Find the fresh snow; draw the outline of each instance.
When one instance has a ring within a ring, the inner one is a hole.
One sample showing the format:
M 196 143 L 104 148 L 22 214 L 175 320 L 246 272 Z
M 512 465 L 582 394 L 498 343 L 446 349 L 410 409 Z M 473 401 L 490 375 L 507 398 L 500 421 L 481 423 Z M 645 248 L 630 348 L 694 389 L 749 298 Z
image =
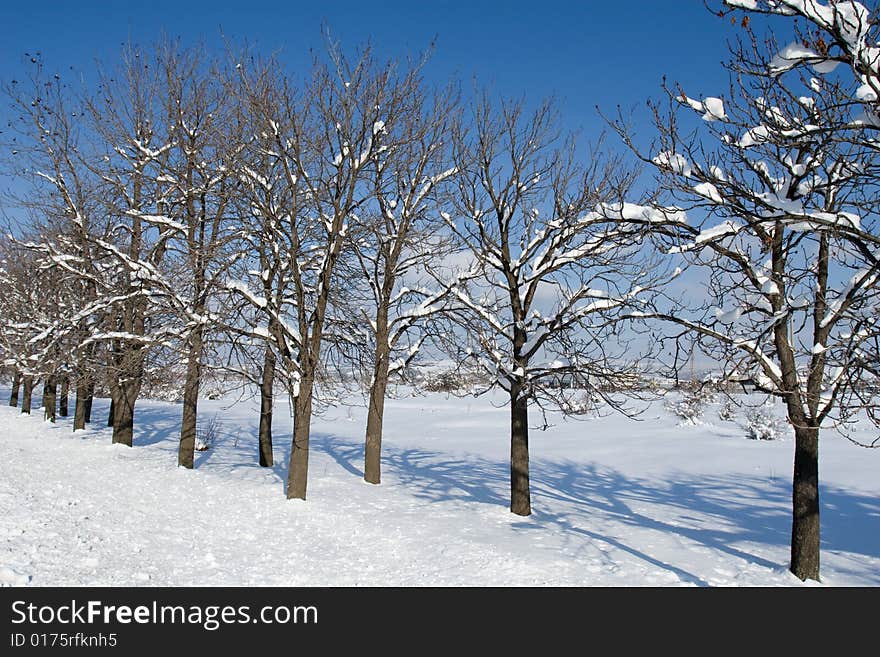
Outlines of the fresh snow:
M 706 111 L 703 117 L 706 121 L 723 120 L 727 119 L 722 99 L 715 97 L 708 97 L 703 102 Z
M 335 407 L 314 421 L 308 501 L 287 501 L 283 495 L 290 426 L 286 403 L 276 405 L 275 468 L 260 468 L 256 463 L 257 402 L 229 398 L 199 403 L 202 422 L 217 416 L 222 423 L 216 445 L 196 455 L 195 471 L 175 467 L 180 405 L 155 401 L 138 401 L 135 448 L 110 445 L 110 430 L 102 427 L 108 401 L 96 399 L 92 429 L 72 435 L 69 418 L 52 425 L 42 421 L 37 398 L 32 417 L 1 406 L 0 467 L 0 584 L 45 586 L 100 585 L 314 585 L 486 585 L 729 586 L 802 585 L 787 569 L 793 440 L 748 441 L 741 423 L 716 421 L 685 428 L 658 403 L 648 408 L 640 423 L 617 416 L 568 422 L 551 415 L 552 429 L 532 432 L 533 516 L 521 518 L 508 512 L 508 413 L 502 393 L 493 398 L 454 398 L 441 394 L 388 400 L 385 428 L 382 486 L 362 482 L 363 404 Z M 880 453 L 859 448 L 828 430 L 822 437 L 823 581 L 826 585 L 880 585 Z
M 724 203 L 722 198 L 715 185 L 708 182 L 703 182 L 693 187 L 695 192 L 709 199 L 715 203 L 720 205 Z

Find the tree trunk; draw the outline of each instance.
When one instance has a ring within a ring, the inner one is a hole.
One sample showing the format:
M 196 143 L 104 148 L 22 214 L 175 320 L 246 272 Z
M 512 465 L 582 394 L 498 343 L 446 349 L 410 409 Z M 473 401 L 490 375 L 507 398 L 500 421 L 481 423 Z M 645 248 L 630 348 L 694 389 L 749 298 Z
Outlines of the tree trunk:
M 81 430 L 85 429 L 88 391 L 88 385 L 84 378 L 81 376 L 77 379 L 73 431 Z
M 818 472 L 819 430 L 817 427 L 807 427 L 795 426 L 795 452 L 793 482 L 793 513 L 791 547 L 791 572 L 802 580 L 811 579 L 819 581 L 820 569 L 820 518 Z
M 261 403 L 258 442 L 259 446 L 259 464 L 263 467 L 271 467 L 273 463 L 272 426 L 273 398 L 273 388 L 276 358 L 271 348 L 266 348 L 264 364 L 260 389 L 261 397 Z
M 111 394 L 110 406 L 109 408 L 107 424 L 108 427 L 112 427 L 114 426 L 116 410 L 116 396 Z
M 183 412 L 178 457 L 178 465 L 192 470 L 194 463 L 194 453 L 197 425 L 198 399 L 200 384 L 203 332 L 203 328 L 200 327 L 193 330 L 189 342 L 189 351 L 183 401 Z
M 43 391 L 43 397 L 44 419 L 55 424 L 56 420 L 57 396 L 57 390 L 56 377 L 53 375 L 48 375 L 44 382 Z
M 522 516 L 531 515 L 530 496 L 529 469 L 528 426 L 528 398 L 521 395 L 519 389 L 515 387 L 511 391 L 511 446 L 510 469 L 510 484 L 511 496 L 510 509 L 512 513 Z
M 85 423 L 90 423 L 94 397 L 95 385 L 93 380 L 89 379 L 86 387 L 86 391 L 84 407 L 85 411 L 84 418 Z
M 17 370 L 16 370 L 13 377 L 12 387 L 10 395 L 9 406 L 12 407 L 17 407 L 18 403 L 19 394 L 19 390 L 21 386 L 21 373 Z
M 364 481 L 373 484 L 379 484 L 381 480 L 381 449 L 383 429 L 384 405 L 387 386 L 389 364 L 388 360 L 389 356 L 387 346 L 384 350 L 377 346 L 376 361 L 370 393 L 365 442 Z M 384 340 L 387 345 L 387 334 L 384 338 L 377 336 L 378 341 Z
M 287 485 L 287 499 L 306 499 L 311 415 L 312 409 L 312 380 L 301 380 L 299 393 L 294 402 L 294 425 Z
M 59 415 L 62 417 L 68 417 L 69 413 L 69 377 L 65 375 L 62 377 L 60 390 L 59 407 Z
M 31 414 L 32 395 L 34 384 L 34 377 L 26 374 L 23 378 L 22 405 L 21 410 L 21 414 Z
M 140 380 L 123 380 L 117 387 L 117 393 L 111 404 L 113 411 L 113 435 L 112 442 L 125 445 L 131 447 L 133 443 L 133 426 L 135 405 L 140 387 Z

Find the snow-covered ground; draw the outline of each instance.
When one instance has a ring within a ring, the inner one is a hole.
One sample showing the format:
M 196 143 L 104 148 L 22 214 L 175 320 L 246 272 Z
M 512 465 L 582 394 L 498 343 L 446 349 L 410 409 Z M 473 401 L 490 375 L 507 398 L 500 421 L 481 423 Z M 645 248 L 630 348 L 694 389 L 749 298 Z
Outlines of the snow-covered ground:
M 638 423 L 618 416 L 558 424 L 545 432 L 532 431 L 533 516 L 524 519 L 508 513 L 507 410 L 484 398 L 455 399 L 439 394 L 391 400 L 387 407 L 382 486 L 362 482 L 362 407 L 334 407 L 314 422 L 308 501 L 286 501 L 283 492 L 291 421 L 284 402 L 276 407 L 276 467 L 262 470 L 256 463 L 256 406 L 252 401 L 204 400 L 200 408 L 202 421 L 217 415 L 222 424 L 216 445 L 198 454 L 195 471 L 175 467 L 180 405 L 152 401 L 138 402 L 135 448 L 113 446 L 104 423 L 108 401 L 96 400 L 92 429 L 73 435 L 68 418 L 53 425 L 43 422 L 38 402 L 30 418 L 5 405 L 8 390 L 0 390 L 0 583 L 22 585 L 503 585 L 660 585 L 801 585 L 787 572 L 792 438 L 770 442 L 748 440 L 740 423 L 719 421 L 712 410 L 703 426 L 682 426 L 657 402 Z M 880 586 L 880 450 L 863 450 L 829 431 L 824 434 L 821 461 L 824 584 Z

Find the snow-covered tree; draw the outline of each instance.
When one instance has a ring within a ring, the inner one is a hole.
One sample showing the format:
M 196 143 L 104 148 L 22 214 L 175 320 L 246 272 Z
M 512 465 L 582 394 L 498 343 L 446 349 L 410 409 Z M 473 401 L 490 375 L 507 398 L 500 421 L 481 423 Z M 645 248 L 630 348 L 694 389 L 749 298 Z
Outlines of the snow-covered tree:
M 791 571 L 802 579 L 819 579 L 819 428 L 831 424 L 843 429 L 865 409 L 873 416 L 876 400 L 880 262 L 878 258 L 878 152 L 871 120 L 865 120 L 865 99 L 873 94 L 868 75 L 848 79 L 830 74 L 832 59 L 846 59 L 848 48 L 856 71 L 863 71 L 865 52 L 875 47 L 869 37 L 869 15 L 856 3 L 782 2 L 732 2 L 728 4 L 808 17 L 824 34 L 783 48 L 751 38 L 734 50 L 728 67 L 732 81 L 729 95 L 699 98 L 680 89 L 667 90 L 668 110 L 655 106 L 657 141 L 641 157 L 656 170 L 662 203 L 686 210 L 691 222 L 669 223 L 657 231 L 669 252 L 706 271 L 707 301 L 700 307 L 666 309 L 657 315 L 684 327 L 699 339 L 704 349 L 731 368 L 752 370 L 762 388 L 783 400 L 795 438 L 791 556 Z M 627 128 L 617 127 L 633 149 L 639 150 Z
M 441 189 L 453 179 L 455 172 L 447 139 L 455 111 L 455 94 L 452 88 L 431 92 L 421 79 L 421 64 L 398 72 L 390 66 L 382 73 L 386 85 L 380 119 L 372 126 L 375 155 L 366 162 L 368 184 L 371 194 L 368 205 L 352 217 L 350 246 L 354 256 L 352 277 L 361 279 L 363 285 L 352 289 L 348 319 L 338 323 L 347 326 L 358 347 L 366 345 L 365 363 L 370 378 L 364 462 L 364 480 L 377 485 L 381 478 L 381 450 L 384 407 L 390 377 L 398 375 L 417 357 L 428 334 L 430 320 L 442 314 L 449 285 L 441 285 L 427 273 L 432 264 L 443 260 L 453 247 L 440 212 Z
M 35 255 L 15 243 L 7 236 L 6 235 L 0 251 L 0 285 L 4 293 L 0 296 L 0 346 L 4 365 L 13 369 L 18 380 L 13 391 L 14 402 L 18 403 L 18 386 L 22 386 L 21 403 L 21 412 L 27 414 L 31 413 L 31 398 L 36 376 L 38 376 L 40 364 L 34 353 L 35 348 L 31 341 L 35 331 L 32 320 L 36 304 L 36 290 L 32 287 Z M 10 405 L 15 405 L 11 398 Z
M 111 415 L 109 422 L 113 427 L 113 442 L 132 446 L 135 407 L 143 382 L 145 360 L 150 347 L 165 343 L 175 335 L 176 325 L 165 314 L 159 322 L 157 316 L 176 296 L 161 269 L 171 239 L 178 229 L 167 217 L 171 191 L 161 175 L 175 136 L 169 130 L 171 124 L 163 108 L 166 86 L 161 61 L 136 46 L 127 46 L 121 51 L 120 65 L 100 75 L 97 91 L 88 97 L 87 112 L 95 140 L 94 151 L 85 161 L 101 180 L 102 210 L 107 219 L 106 232 L 93 243 L 110 261 L 103 277 L 104 288 L 98 295 L 107 307 L 101 328 L 87 339 L 105 347 L 111 400 Z
M 157 216 L 141 216 L 143 220 L 163 226 L 169 235 L 165 263 L 167 272 L 162 286 L 173 311 L 179 315 L 181 348 L 187 362 L 184 388 L 178 466 L 193 468 L 198 405 L 205 354 L 205 341 L 213 323 L 211 302 L 221 287 L 230 264 L 236 258 L 231 250 L 237 226 L 232 215 L 232 196 L 236 193 L 235 160 L 243 146 L 224 73 L 216 63 L 204 60 L 196 49 L 181 49 L 174 44 L 163 44 L 157 58 L 165 84 L 162 91 L 168 138 L 166 154 L 159 160 L 157 183 L 162 186 L 164 212 Z
M 454 212 L 442 214 L 480 275 L 454 288 L 460 323 L 466 337 L 459 356 L 475 359 L 495 386 L 509 393 L 511 417 L 511 512 L 522 516 L 531 514 L 528 439 L 530 405 L 566 409 L 577 407 L 567 396 L 583 396 L 584 389 L 621 408 L 621 399 L 612 392 L 630 386 L 639 354 L 616 335 L 617 319 L 626 310 L 641 309 L 640 298 L 649 294 L 659 274 L 641 256 L 644 228 L 605 216 L 604 205 L 618 207 L 632 176 L 615 158 L 605 158 L 597 151 L 581 152 L 574 137 L 560 134 L 553 106 L 546 102 L 530 115 L 521 101 L 493 103 L 485 96 L 475 104 L 467 127 L 453 132 L 456 174 Z
M 73 378 L 77 395 L 73 430 L 84 429 L 94 384 L 93 378 L 95 343 L 83 342 L 93 333 L 100 310 L 96 297 L 102 275 L 100 258 L 95 252 L 92 242 L 102 229 L 96 200 L 98 180 L 85 164 L 86 143 L 83 104 L 59 74 L 49 76 L 41 59 L 34 57 L 27 75 L 6 85 L 5 89 L 17 118 L 12 124 L 17 140 L 11 162 L 13 172 L 30 184 L 13 201 L 30 216 L 29 237 L 21 242 L 34 253 L 41 274 L 34 279 L 50 277 L 52 289 L 41 294 L 55 293 L 54 319 L 38 338 L 49 351 L 65 356 L 58 362 L 62 388 L 61 413 L 66 416 L 68 383 Z M 49 353 L 43 353 L 43 359 L 58 361 Z M 50 391 L 54 383 L 47 378 L 46 383 Z
M 235 88 L 238 112 L 246 133 L 237 169 L 242 185 L 238 198 L 242 257 L 237 260 L 226 284 L 237 319 L 232 328 L 236 329 L 235 354 L 246 363 L 242 372 L 250 378 L 249 370 L 256 369 L 260 373 L 254 378 L 260 389 L 261 406 L 258 433 L 259 464 L 265 468 L 273 465 L 272 415 L 275 380 L 282 381 L 291 401 L 297 399 L 301 375 L 298 361 L 301 339 L 297 302 L 301 296 L 294 293 L 302 283 L 302 272 L 313 268 L 303 245 L 308 243 L 307 223 L 303 216 L 303 193 L 293 140 L 287 135 L 295 129 L 292 123 L 299 100 L 290 80 L 283 75 L 277 62 L 242 56 L 243 62 L 237 64 L 238 82 Z
M 368 50 L 356 59 L 349 59 L 331 45 L 327 62 L 316 62 L 310 81 L 300 90 L 282 76 L 274 77 L 262 65 L 239 63 L 243 96 L 257 129 L 250 149 L 249 167 L 243 171 L 257 229 L 248 239 L 270 239 L 257 250 L 265 267 L 256 274 L 266 285 L 232 284 L 242 297 L 264 313 L 268 324 L 260 329 L 282 359 L 294 412 L 294 429 L 287 485 L 287 497 L 305 499 L 307 486 L 310 425 L 332 297 L 346 289 L 337 279 L 337 267 L 345 249 L 352 220 L 370 194 L 365 168 L 380 148 L 376 128 L 382 120 L 388 80 L 375 65 Z

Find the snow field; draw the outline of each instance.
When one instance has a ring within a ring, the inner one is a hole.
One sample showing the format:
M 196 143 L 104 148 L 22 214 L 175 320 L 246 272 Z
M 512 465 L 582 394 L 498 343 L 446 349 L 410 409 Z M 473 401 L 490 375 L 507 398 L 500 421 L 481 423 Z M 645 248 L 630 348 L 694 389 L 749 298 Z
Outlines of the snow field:
M 176 468 L 180 405 L 148 400 L 138 401 L 134 449 L 110 445 L 110 430 L 102 427 L 108 402 L 96 399 L 92 428 L 72 435 L 69 418 L 52 425 L 42 421 L 37 399 L 30 418 L 7 406 L 0 406 L 0 585 L 28 585 L 441 586 L 753 586 L 802 585 L 787 571 L 792 440 L 748 441 L 741 423 L 721 422 L 710 409 L 701 426 L 680 426 L 659 402 L 649 407 L 640 422 L 616 416 L 571 422 L 556 418 L 548 432 L 531 431 L 532 516 L 524 518 L 508 513 L 508 412 L 499 398 L 458 398 L 434 394 L 388 400 L 381 486 L 362 482 L 364 407 L 333 407 L 313 422 L 308 501 L 287 501 L 283 494 L 291 425 L 285 402 L 275 409 L 275 467 L 263 469 L 256 464 L 257 403 L 227 399 L 200 402 L 201 421 L 217 415 L 222 425 L 216 445 L 198 454 L 195 471 Z M 823 584 L 880 586 L 880 452 L 859 448 L 827 430 L 822 444 Z

